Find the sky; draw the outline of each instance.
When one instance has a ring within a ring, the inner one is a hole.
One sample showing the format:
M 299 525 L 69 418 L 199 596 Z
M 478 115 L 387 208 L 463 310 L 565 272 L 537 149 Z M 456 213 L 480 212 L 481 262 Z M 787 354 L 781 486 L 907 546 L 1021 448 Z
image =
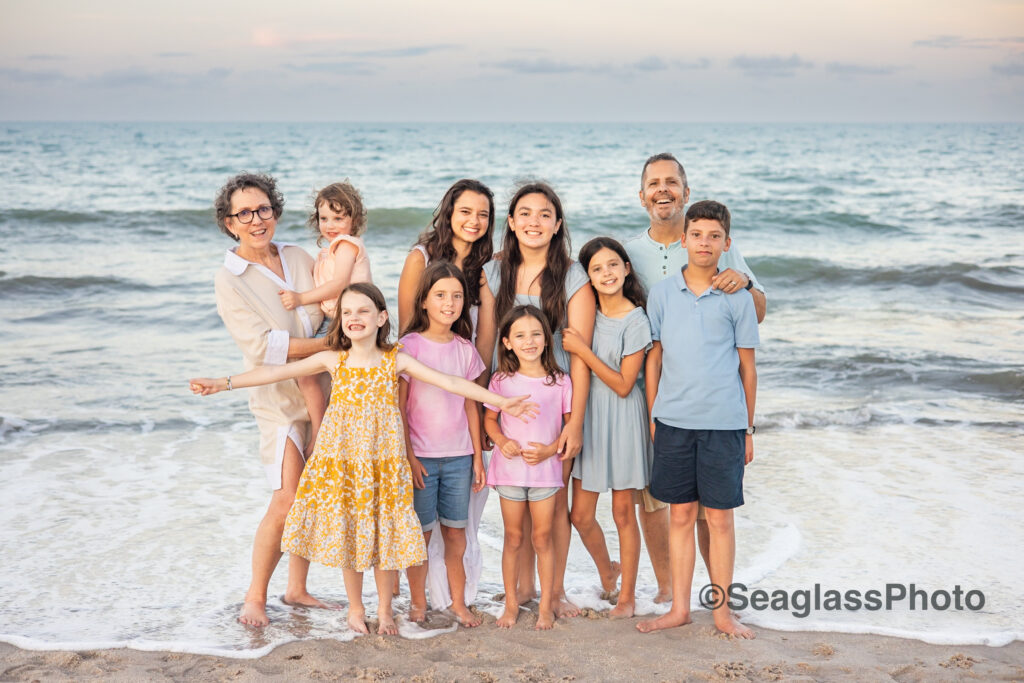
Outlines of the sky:
M 394 121 L 781 122 L 1024 121 L 1024 0 L 740 0 L 700 1 L 518 0 L 511 2 L 292 0 L 180 0 L 158 3 L 129 0 L 0 0 L 0 120 L 254 121 Z

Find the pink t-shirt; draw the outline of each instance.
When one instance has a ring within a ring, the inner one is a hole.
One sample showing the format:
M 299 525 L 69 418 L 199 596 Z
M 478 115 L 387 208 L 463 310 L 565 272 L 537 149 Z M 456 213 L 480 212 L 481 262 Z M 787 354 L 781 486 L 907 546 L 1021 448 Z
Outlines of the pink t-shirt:
M 561 375 L 554 385 L 549 385 L 547 377 L 531 378 L 518 373 L 507 377 L 497 372 L 490 382 L 490 390 L 507 397 L 530 394 L 529 401 L 539 404 L 539 415 L 528 422 L 512 417 L 503 415 L 499 418 L 503 434 L 526 448 L 531 441 L 549 445 L 557 439 L 563 427 L 563 414 L 571 412 L 572 388 L 568 375 Z M 504 456 L 496 446 L 491 456 L 486 483 L 491 486 L 562 487 L 562 463 L 556 455 L 534 465 L 527 464 L 521 457 L 509 458 Z M 496 410 L 495 406 L 485 405 L 489 410 Z
M 349 284 L 363 282 L 372 282 L 369 260 L 365 246 L 361 238 L 349 235 L 338 235 L 327 247 L 321 250 L 313 268 L 314 283 L 318 287 L 329 282 L 334 279 L 335 269 L 335 252 L 344 241 L 353 244 L 357 249 L 356 259 L 353 265 L 350 277 Z M 335 318 L 336 298 L 332 298 L 321 302 L 321 308 L 324 314 L 331 319 Z
M 415 455 L 419 458 L 453 457 L 473 454 L 473 445 L 469 430 L 464 398 L 403 374 L 402 378 L 409 381 L 406 409 L 411 444 Z M 416 333 L 411 333 L 400 339 L 404 351 L 429 367 L 444 373 L 475 381 L 486 369 L 475 347 L 469 342 L 458 336 L 446 344 L 431 341 Z

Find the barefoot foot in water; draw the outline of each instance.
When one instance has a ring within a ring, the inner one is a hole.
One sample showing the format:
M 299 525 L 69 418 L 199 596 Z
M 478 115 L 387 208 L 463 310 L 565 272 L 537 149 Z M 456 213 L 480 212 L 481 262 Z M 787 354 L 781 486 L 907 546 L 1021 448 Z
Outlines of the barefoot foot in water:
M 269 623 L 269 619 L 266 613 L 266 606 L 264 600 L 252 599 L 246 599 L 238 617 L 237 621 L 243 625 L 257 627 L 266 627 Z
M 633 617 L 635 612 L 635 602 L 626 602 L 622 600 L 619 600 L 614 608 L 609 611 L 609 619 L 621 619 Z
M 341 606 L 334 603 L 330 603 L 322 601 L 307 592 L 292 594 L 287 592 L 281 598 L 282 603 L 290 607 L 301 607 L 336 610 L 341 609 Z
M 554 608 L 554 613 L 557 618 L 570 618 L 579 616 L 580 612 L 580 608 L 568 600 L 564 594 L 556 601 Z
M 504 612 L 497 620 L 497 626 L 500 628 L 508 629 L 513 627 L 517 621 L 519 610 L 519 606 L 506 604 Z
M 535 630 L 549 630 L 553 628 L 555 617 L 553 610 L 540 610 L 538 614 L 538 618 L 535 626 Z
M 354 607 L 350 606 L 347 617 L 347 621 L 348 627 L 357 633 L 368 634 L 369 630 L 366 624 L 365 617 L 365 609 L 361 607 Z
M 378 615 L 378 622 L 377 635 L 398 635 L 398 629 L 393 616 L 389 611 Z
M 451 609 L 455 615 L 460 625 L 467 628 L 473 628 L 479 626 L 482 622 L 482 620 L 468 608 L 464 605 L 460 606 L 455 606 L 453 605 Z
M 610 564 L 610 573 L 601 577 L 602 589 L 602 593 L 610 596 L 618 592 L 618 580 L 621 574 L 621 568 L 620 563 L 613 560 Z M 602 599 L 612 599 L 610 597 Z

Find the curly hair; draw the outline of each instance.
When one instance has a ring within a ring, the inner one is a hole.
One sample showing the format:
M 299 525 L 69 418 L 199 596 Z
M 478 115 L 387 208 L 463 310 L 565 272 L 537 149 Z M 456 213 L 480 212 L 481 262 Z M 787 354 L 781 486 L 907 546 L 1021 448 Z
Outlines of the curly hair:
M 315 195 L 313 203 L 313 210 L 307 220 L 307 224 L 317 236 L 317 244 L 321 246 L 324 239 L 320 232 L 319 225 L 319 208 L 322 203 L 326 203 L 333 211 L 350 216 L 352 220 L 351 236 L 359 236 L 365 231 L 367 223 L 367 212 L 363 203 L 361 193 L 346 179 L 341 182 L 337 182 L 326 186 Z
M 256 189 L 262 191 L 269 199 L 275 220 L 279 218 L 283 212 L 284 200 L 283 196 L 277 189 L 276 180 L 268 174 L 261 174 L 244 172 L 231 177 L 219 191 L 214 201 L 214 206 L 217 224 L 223 232 L 237 242 L 240 239 L 227 228 L 226 221 L 231 212 L 231 200 L 234 193 L 241 190 L 250 189 Z

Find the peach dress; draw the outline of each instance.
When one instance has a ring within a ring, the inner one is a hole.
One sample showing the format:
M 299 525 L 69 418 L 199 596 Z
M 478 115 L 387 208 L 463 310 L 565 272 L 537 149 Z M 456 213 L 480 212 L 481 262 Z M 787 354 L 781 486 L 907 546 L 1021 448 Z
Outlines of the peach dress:
M 396 571 L 423 562 L 427 556 L 419 520 L 414 511 L 411 470 L 407 459 L 402 421 L 398 405 L 398 379 L 396 373 L 397 346 L 384 354 L 380 364 L 369 369 L 346 366 L 347 352 L 340 352 L 337 366 L 333 372 L 330 402 L 317 438 L 314 452 L 301 475 L 294 502 L 287 517 L 281 549 L 328 566 L 364 571 L 373 567 Z

